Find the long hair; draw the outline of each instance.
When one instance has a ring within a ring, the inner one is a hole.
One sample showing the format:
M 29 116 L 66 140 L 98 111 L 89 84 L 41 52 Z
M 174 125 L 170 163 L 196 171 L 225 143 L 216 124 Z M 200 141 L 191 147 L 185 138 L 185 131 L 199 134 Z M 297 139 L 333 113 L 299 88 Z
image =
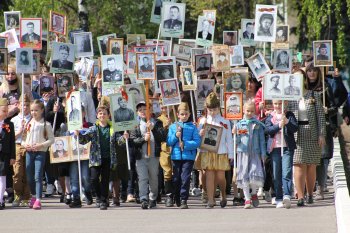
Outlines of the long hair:
M 317 76 L 316 85 L 317 86 L 313 87 L 313 90 L 317 90 L 322 89 L 322 76 L 321 71 L 319 67 L 315 67 L 312 63 L 306 67 L 306 72 L 305 70 L 306 76 L 304 80 L 304 85 L 306 90 L 310 90 L 311 85 L 312 86 L 310 81 L 309 80 L 307 73 L 312 70 L 317 72 Z
M 1 91 L 4 96 L 4 94 L 6 95 L 10 93 L 10 91 L 8 83 L 5 77 L 5 74 L 4 76 L 3 81 L 0 87 L 0 93 Z M 16 72 L 17 82 L 19 94 L 22 94 L 22 84 L 20 80 L 21 80 L 18 74 Z M 9 64 L 8 66 L 9 70 L 11 68 L 15 73 L 16 71 L 16 65 L 14 64 Z
M 45 108 L 44 103 L 37 99 L 33 101 L 31 105 L 37 105 L 43 110 L 43 114 L 42 116 L 44 120 L 44 130 L 43 135 L 46 140 L 48 139 L 48 135 L 46 127 L 45 111 Z

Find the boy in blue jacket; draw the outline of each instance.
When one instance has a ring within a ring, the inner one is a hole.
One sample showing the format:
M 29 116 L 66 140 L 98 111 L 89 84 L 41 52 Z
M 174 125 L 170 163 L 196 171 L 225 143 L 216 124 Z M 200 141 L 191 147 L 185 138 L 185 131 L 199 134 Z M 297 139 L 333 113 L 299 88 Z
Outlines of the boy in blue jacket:
M 188 200 L 190 184 L 190 177 L 197 151 L 196 149 L 200 146 L 201 139 L 197 129 L 193 122 L 188 122 L 190 114 L 188 104 L 183 102 L 179 105 L 177 114 L 179 121 L 172 124 L 169 129 L 167 139 L 167 145 L 172 147 L 171 156 L 173 167 L 173 186 L 175 189 L 175 194 L 176 204 L 182 209 L 188 209 L 187 200 Z M 181 199 L 181 203 L 178 202 L 180 201 L 179 196 Z

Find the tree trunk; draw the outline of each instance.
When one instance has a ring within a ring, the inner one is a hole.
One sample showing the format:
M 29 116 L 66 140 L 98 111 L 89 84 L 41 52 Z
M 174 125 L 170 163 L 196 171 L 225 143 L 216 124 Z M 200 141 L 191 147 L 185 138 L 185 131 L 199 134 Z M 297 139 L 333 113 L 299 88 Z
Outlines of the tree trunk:
M 84 31 L 87 32 L 89 31 L 88 14 L 88 12 L 86 6 L 86 1 L 84 0 L 78 0 L 78 12 L 80 28 Z
M 245 18 L 250 19 L 251 15 L 251 11 L 250 0 L 243 0 L 242 2 L 243 10 L 243 14 Z

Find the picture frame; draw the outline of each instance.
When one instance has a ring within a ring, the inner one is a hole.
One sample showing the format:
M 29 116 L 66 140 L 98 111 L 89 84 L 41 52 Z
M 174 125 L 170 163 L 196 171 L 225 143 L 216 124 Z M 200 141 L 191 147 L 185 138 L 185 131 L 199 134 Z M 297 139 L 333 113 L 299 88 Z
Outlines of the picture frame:
M 240 92 L 245 94 L 247 89 L 248 79 L 248 70 L 247 68 L 243 70 L 232 70 L 224 73 L 223 79 L 224 87 L 224 92 Z
M 92 33 L 90 32 L 83 32 L 79 33 L 74 33 L 73 35 L 74 39 L 74 43 L 76 46 L 76 57 L 93 57 L 93 50 L 92 37 Z
M 122 38 L 109 38 L 108 41 L 107 51 L 107 55 L 115 55 L 124 54 L 124 39 Z
M 241 92 L 225 92 L 224 95 L 224 115 L 226 119 L 231 120 L 241 120 L 243 117 L 243 93 Z
M 175 79 L 164 80 L 160 80 L 159 82 L 160 90 L 163 102 L 163 106 L 168 106 L 179 105 L 181 102 L 180 92 L 178 82 L 178 81 L 175 77 Z
M 255 41 L 266 42 L 275 42 L 276 36 L 277 14 L 277 6 L 275 5 L 262 5 L 258 4 L 256 5 L 255 18 L 255 22 L 256 24 L 254 28 L 254 39 Z
M 292 54 L 291 50 L 287 49 L 277 49 L 274 51 L 274 55 L 273 66 L 275 71 L 291 73 L 292 65 Z
M 33 73 L 31 74 L 37 75 L 41 73 L 40 58 L 40 54 L 38 53 L 33 53 Z
M 334 74 L 336 67 L 336 61 L 333 61 L 333 66 L 326 67 L 326 72 L 324 72 L 328 75 L 334 75 Z
M 228 46 L 224 45 L 225 46 L 216 46 L 212 48 L 213 62 L 213 67 L 215 72 L 221 72 L 228 71 L 230 68 L 230 52 Z
M 48 50 L 52 50 L 52 46 L 53 42 L 69 43 L 68 42 L 68 40 L 66 36 L 62 34 L 57 34 L 53 32 L 48 31 L 47 34 L 48 32 L 47 39 L 47 48 Z M 57 38 L 57 42 L 56 40 Z
M 156 62 L 155 53 L 152 53 L 146 52 L 144 53 L 136 53 L 136 66 L 137 70 L 136 71 L 138 80 L 155 80 L 156 78 Z
M 123 84 L 124 73 L 123 70 L 123 56 L 121 55 L 103 55 L 101 56 L 102 72 L 102 82 L 103 84 L 107 83 L 115 85 L 119 85 L 119 86 Z
M 17 48 L 16 51 L 16 73 L 32 74 L 33 72 L 33 49 L 31 48 Z
M 72 91 L 74 92 L 70 92 L 66 93 L 66 102 L 67 116 L 66 114 L 67 120 L 68 130 L 70 131 L 79 130 L 83 128 L 82 116 L 81 101 L 80 91 Z
M 80 144 L 79 142 L 79 152 L 80 161 L 86 160 L 90 160 L 89 159 L 91 147 L 91 141 L 85 144 Z M 71 161 L 78 161 L 78 157 L 77 142 L 75 137 L 73 136 L 71 136 L 70 139 L 71 139 L 72 151 L 71 157 Z
M 8 44 L 8 38 L 3 36 L 0 36 L 0 48 L 7 48 Z
M 74 69 L 75 71 L 78 75 L 81 81 L 86 82 L 89 80 L 92 69 L 94 64 L 94 60 L 87 57 L 81 57 L 80 61 L 75 63 L 74 65 Z
M 72 73 L 68 73 L 66 74 L 55 74 L 55 76 L 57 83 L 57 89 L 58 97 L 65 97 L 66 93 L 67 93 L 72 90 L 73 86 L 73 75 Z
M 276 39 L 274 44 L 273 42 L 271 48 L 276 49 L 289 49 L 289 25 L 277 25 L 276 32 Z
M 67 22 L 66 15 L 50 10 L 49 17 L 49 31 L 59 34 L 66 35 L 67 27 Z
M 8 11 L 4 12 L 4 18 L 5 26 L 5 30 L 9 30 L 14 29 L 17 31 L 19 31 L 20 26 L 21 12 L 19 11 Z
M 191 49 L 193 49 L 189 46 L 184 45 L 174 44 L 173 47 L 172 52 L 172 56 L 174 56 L 179 59 L 190 61 L 191 57 Z
M 156 83 L 156 91 L 159 92 L 159 81 L 161 80 L 165 80 L 177 78 L 177 72 L 176 61 L 176 57 L 172 56 L 167 56 L 169 57 L 157 57 L 156 60 L 156 78 L 157 82 Z
M 131 74 L 136 73 L 136 53 L 132 51 L 127 51 L 127 63 L 126 61 L 127 67 L 127 74 Z
M 158 24 L 158 26 L 161 22 L 161 15 L 163 6 L 163 2 L 176 2 L 176 0 L 153 0 L 152 11 L 150 21 L 152 23 Z
M 133 84 L 128 84 L 123 86 L 124 90 L 126 91 L 128 95 L 132 95 L 135 102 L 135 106 L 137 106 L 137 104 L 143 101 L 144 103 L 145 101 L 145 87 L 143 83 L 131 83 Z
M 0 48 L 0 75 L 4 75 L 8 74 L 8 49 L 6 48 Z
M 233 46 L 238 44 L 238 32 L 236 31 L 223 31 L 223 44 L 229 46 Z
M 304 82 L 302 74 L 269 74 L 264 78 L 263 87 L 263 94 L 265 100 L 275 100 L 273 99 L 282 100 L 300 100 L 303 95 L 303 84 Z
M 329 66 L 333 66 L 333 44 L 332 40 L 322 40 L 318 41 L 313 41 L 313 48 L 314 62 L 314 66 L 316 67 Z
M 249 58 L 255 54 L 255 47 L 243 47 L 244 59 L 248 59 Z
M 197 82 L 196 76 L 193 70 L 193 67 L 191 66 L 180 66 L 180 76 L 182 85 L 182 89 L 183 91 L 196 90 L 196 80 Z
M 203 16 L 204 16 L 209 20 L 213 22 L 216 22 L 216 10 L 211 10 L 213 9 L 209 10 L 205 9 L 204 11 L 203 9 Z
M 114 38 L 116 38 L 116 33 L 112 33 L 110 34 L 109 34 L 97 37 L 98 46 L 100 54 L 100 56 L 104 55 L 108 55 L 108 49 L 109 39 Z
M 52 44 L 52 50 L 51 59 L 52 61 L 50 67 L 50 72 L 53 73 L 70 73 L 74 71 L 75 54 L 76 46 L 76 45 L 68 43 L 54 42 Z
M 1 33 L 0 32 L 0 36 L 8 38 L 7 39 L 7 44 L 8 52 L 10 53 L 14 51 L 18 48 L 20 48 L 20 46 L 17 35 L 15 29 L 11 29 Z
M 203 126 L 204 131 L 204 135 L 202 138 L 201 142 L 200 149 L 206 150 L 210 152 L 217 153 L 220 145 L 221 137 L 223 131 L 223 127 L 206 123 Z
M 188 46 L 192 48 L 196 48 L 197 47 L 196 42 L 196 40 L 194 39 L 179 39 L 178 42 L 179 45 L 183 45 Z
M 140 46 L 145 45 L 146 39 L 146 34 L 127 34 L 127 44 L 129 48 L 130 49 L 135 46 Z
M 20 34 L 19 39 L 20 47 L 23 48 L 31 48 L 37 50 L 41 50 L 42 48 L 42 18 L 20 18 Z
M 136 107 L 133 95 L 127 95 L 127 97 L 122 95 L 121 93 L 117 93 L 115 94 L 109 95 L 110 99 L 111 113 L 112 120 L 112 124 L 114 132 L 117 132 L 129 130 L 134 130 L 135 128 L 138 124 L 137 118 Z
M 198 16 L 197 30 L 196 35 L 196 44 L 204 47 L 208 47 L 212 45 L 213 44 L 215 28 L 215 20 L 214 22 L 208 19 L 204 16 L 200 16 L 202 15 Z
M 244 57 L 243 46 L 241 45 L 234 45 L 236 46 L 231 46 L 229 47 L 230 55 L 230 66 L 240 66 L 244 65 Z
M 160 46 L 159 44 L 158 49 L 156 45 L 143 45 L 141 46 L 133 46 L 133 51 L 136 52 L 147 52 L 156 53 L 158 57 L 159 56 L 163 56 L 164 52 L 163 54 L 163 46 Z M 157 53 L 156 51 L 157 49 Z
M 54 142 L 50 147 L 50 162 L 51 164 L 58 163 L 67 162 L 71 161 L 71 156 L 73 152 L 72 149 L 71 140 L 71 136 L 64 136 L 62 137 L 56 137 L 54 138 Z
M 152 98 L 148 99 L 150 100 L 150 105 L 152 106 L 152 110 L 155 115 L 158 116 L 161 114 L 160 99 L 158 98 Z
M 255 35 L 255 19 L 247 19 L 243 18 L 242 20 L 241 18 L 241 29 L 239 33 L 240 40 L 240 44 L 244 46 L 255 46 L 255 44 L 256 44 L 254 39 Z
M 163 48 L 163 56 L 168 56 L 168 55 L 171 50 L 171 40 L 164 40 L 150 39 L 146 39 L 145 44 L 146 45 L 150 45 L 157 46 L 157 42 L 158 44 L 158 46 L 162 46 Z
M 195 71 L 197 74 L 198 75 L 209 74 L 211 70 L 211 61 L 212 55 L 210 54 L 203 54 L 201 55 L 196 55 L 195 58 Z
M 196 63 L 195 59 L 196 55 L 202 55 L 206 53 L 205 49 L 203 48 L 191 48 L 191 63 L 194 64 Z
M 162 9 L 161 24 L 161 35 L 162 37 L 183 38 L 184 36 L 185 18 L 186 8 L 186 4 L 182 3 L 164 2 L 163 5 Z
M 195 92 L 196 101 L 197 105 L 197 110 L 203 110 L 205 106 L 205 100 L 208 95 L 212 92 L 214 91 L 215 84 L 213 79 L 197 79 L 197 88 Z
M 55 96 L 55 78 L 49 74 L 44 74 L 39 77 L 39 92 L 41 96 L 45 94 L 50 94 L 51 96 Z
M 261 81 L 264 76 L 265 75 L 271 72 L 271 71 L 265 60 L 263 56 L 260 52 L 258 52 L 246 60 L 248 65 L 250 68 L 253 74 L 258 81 Z

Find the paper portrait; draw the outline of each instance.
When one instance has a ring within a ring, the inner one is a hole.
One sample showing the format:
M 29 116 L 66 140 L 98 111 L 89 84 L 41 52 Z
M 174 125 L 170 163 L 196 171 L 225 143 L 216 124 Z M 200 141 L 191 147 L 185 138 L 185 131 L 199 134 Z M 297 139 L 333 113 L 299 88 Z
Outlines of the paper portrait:
M 316 67 L 325 66 L 333 66 L 333 55 L 332 40 L 325 40 L 323 41 L 314 41 L 313 44 L 314 64 Z
M 243 96 L 242 92 L 225 92 L 224 94 L 225 114 L 225 118 L 231 120 L 239 120 L 243 118 Z
M 112 123 L 114 131 L 114 132 L 118 132 L 128 130 L 134 130 L 135 128 L 138 124 L 136 110 L 135 102 L 133 98 L 133 95 L 127 94 L 129 95 L 123 95 L 120 93 L 116 94 L 114 94 L 110 95 L 110 100 Z
M 58 96 L 61 97 L 65 97 L 65 94 L 72 90 L 73 86 L 73 74 L 71 73 L 67 74 L 56 74 L 57 86 Z
M 147 52 L 156 53 L 158 57 L 159 56 L 163 56 L 164 52 L 163 54 L 163 46 L 159 45 L 158 44 L 158 48 L 156 45 L 146 45 L 148 46 L 144 45 L 146 46 L 134 46 L 133 48 L 135 53 L 136 52 Z
M 54 138 L 54 142 L 51 146 L 50 153 L 50 163 L 59 163 L 71 161 L 72 148 L 71 143 L 70 136 L 66 136 L 62 137 L 56 137 Z
M 180 74 L 182 85 L 182 90 L 185 91 L 192 90 L 196 90 L 196 75 L 194 74 L 192 66 L 181 66 L 180 69 Z
M 81 104 L 80 91 L 75 91 L 70 93 L 66 93 L 66 102 L 67 116 L 68 130 L 70 131 L 75 130 L 79 130 L 83 128 L 82 113 L 81 108 Z
M 326 73 L 325 71 L 326 75 L 334 75 L 334 74 L 336 67 L 336 61 L 333 61 L 333 66 L 326 67 Z
M 237 31 L 223 31 L 223 44 L 227 45 L 228 46 L 233 46 L 238 44 L 238 35 Z
M 255 48 L 253 47 L 243 47 L 244 59 L 248 59 L 249 58 L 255 54 Z
M 73 63 L 74 65 L 75 57 L 75 50 L 76 46 L 73 44 L 67 43 L 53 42 L 52 47 L 52 61 L 50 69 L 51 74 L 52 73 L 68 73 L 73 72 L 74 68 Z
M 0 48 L 0 75 L 6 75 L 8 72 L 8 52 L 7 48 Z
M 110 55 L 115 55 L 124 54 L 124 39 L 122 38 L 110 38 L 108 39 L 107 54 Z
M 194 64 L 196 63 L 195 57 L 197 56 L 195 55 L 201 55 L 206 53 L 206 50 L 203 48 L 191 48 L 191 63 Z
M 89 78 L 94 64 L 94 60 L 86 57 L 82 57 L 79 62 L 75 63 L 74 68 L 74 69 L 79 76 L 79 79 L 83 81 L 84 82 L 86 82 Z
M 31 48 L 37 50 L 41 50 L 42 48 L 42 19 L 40 18 L 21 18 L 20 21 L 20 44 L 21 48 Z
M 213 44 L 215 27 L 215 21 L 211 21 L 204 16 L 199 16 L 198 19 L 197 29 L 196 38 L 196 44 L 204 47 L 208 47 Z
M 228 47 L 226 48 L 218 48 L 220 49 L 213 48 L 213 63 L 215 71 L 216 72 L 224 71 L 228 71 L 230 68 L 230 52 Z
M 303 74 L 268 74 L 264 79 L 263 85 L 263 89 L 264 99 L 269 100 L 277 99 L 278 100 L 298 100 L 302 97 L 303 93 Z
M 143 101 L 144 103 L 145 101 L 145 87 L 143 83 L 132 83 L 134 84 L 130 84 L 124 85 L 124 90 L 127 92 L 128 96 L 133 96 L 133 99 L 135 103 L 135 106 L 139 103 Z
M 163 3 L 162 14 L 161 35 L 162 37 L 183 38 L 184 36 L 185 19 L 186 5 L 185 3 L 179 3 L 165 2 Z
M 196 40 L 194 39 L 179 39 L 178 42 L 179 45 L 183 45 L 188 46 L 192 48 L 196 48 L 197 47 L 196 42 Z
M 130 74 L 135 73 L 136 71 L 136 53 L 132 51 L 127 51 L 127 73 Z
M 283 97 L 282 96 L 283 92 L 282 93 L 283 87 L 283 75 L 279 74 L 270 74 L 272 75 L 267 75 L 264 79 L 264 83 L 263 81 L 264 87 L 264 96 L 268 97 L 266 98 L 264 99 L 274 98 L 278 99 Z
M 277 25 L 276 32 L 276 38 L 275 43 L 288 43 L 289 39 L 289 26 L 287 25 L 279 25 L 278 27 Z
M 29 74 L 33 73 L 33 49 L 31 48 L 20 48 L 16 49 L 16 73 L 22 73 Z
M 186 60 L 176 59 L 176 66 L 178 67 L 182 66 L 186 66 L 190 65 L 190 62 Z
M 259 81 L 263 78 L 263 76 L 270 72 L 270 69 L 261 53 L 260 52 L 255 54 L 254 55 L 247 59 L 248 66 L 249 66 L 256 79 Z
M 285 49 L 278 49 L 274 51 L 274 60 L 273 64 L 274 70 L 282 72 L 286 72 L 290 73 L 291 71 L 292 65 L 292 61 L 291 50 Z
M 130 49 L 135 46 L 140 46 L 145 45 L 146 37 L 146 35 L 144 34 L 127 34 L 127 45 L 129 46 L 129 50 Z
M 256 24 L 254 30 L 254 39 L 255 41 L 268 42 L 275 42 L 276 36 L 277 11 L 277 6 L 273 5 L 261 5 L 257 4 L 256 6 L 255 21 Z
M 203 16 L 204 16 L 209 20 L 213 22 L 216 22 L 216 10 L 203 10 Z
M 195 94 L 197 105 L 197 110 L 202 110 L 204 109 L 205 101 L 206 97 L 212 92 L 214 91 L 214 85 L 215 87 L 214 80 L 210 79 L 197 79 L 197 91 L 196 89 Z
M 152 107 L 152 112 L 157 116 L 159 116 L 161 113 L 160 100 L 157 98 L 150 98 L 150 104 Z
M 59 34 L 61 34 L 66 35 L 67 25 L 66 20 L 66 16 L 62 14 L 52 11 L 50 11 L 49 29 L 49 31 Z
M 168 55 L 171 50 L 170 51 L 171 41 L 169 40 L 164 40 L 150 39 L 146 39 L 146 43 L 144 44 L 149 45 L 157 46 L 157 42 L 158 42 L 158 46 L 162 46 L 163 48 L 163 56 L 168 56 Z
M 304 84 L 303 75 L 301 74 L 286 74 L 284 78 L 284 84 L 283 89 L 284 99 L 289 100 L 299 100 L 302 98 L 303 94 L 303 82 Z
M 118 85 L 122 85 L 123 79 L 123 60 L 122 55 L 103 55 L 101 56 L 102 66 L 102 78 L 103 78 L 102 82 L 105 83 L 113 83 Z
M 229 47 L 230 53 L 230 66 L 240 66 L 244 65 L 244 59 L 243 46 L 241 45 L 234 45 L 236 46 L 231 46 Z
M 240 41 L 241 45 L 250 46 L 254 46 L 255 44 L 254 38 L 255 20 L 253 19 L 241 19 Z
M 48 74 L 44 74 L 39 77 L 40 87 L 39 91 L 41 96 L 45 94 L 55 95 L 55 81 L 54 77 Z
M 120 91 L 119 87 L 121 86 L 115 84 L 115 83 L 106 82 L 102 82 L 102 95 L 105 96 L 110 96 L 108 95 L 119 93 Z
M 8 30 L 15 29 L 16 31 L 19 30 L 20 26 L 20 21 L 21 15 L 20 11 L 6 11 L 8 12 L 4 12 L 4 18 L 5 26 L 5 30 Z
M 74 33 L 73 35 L 74 39 L 74 43 L 76 46 L 76 57 L 92 57 L 93 55 L 92 35 L 92 33 L 90 32 L 83 32 L 81 33 Z
M 177 2 L 174 0 L 153 0 L 153 2 L 151 16 L 150 22 L 157 24 L 160 24 L 161 22 L 161 16 L 163 4 L 165 2 Z
M 77 29 L 69 31 L 68 35 L 69 41 L 70 43 L 74 44 L 74 34 L 76 33 L 80 33 L 85 32 L 81 29 Z
M 195 58 L 195 70 L 198 76 L 199 75 L 208 74 L 210 72 L 211 68 L 211 54 L 204 54 L 200 55 L 196 55 Z
M 107 51 L 108 45 L 108 40 L 112 38 L 116 38 L 116 34 L 114 33 L 110 34 L 97 37 L 98 46 L 101 57 L 103 55 L 108 55 L 108 49 Z
M 247 88 L 248 76 L 248 71 L 244 72 L 245 71 L 241 70 L 238 72 L 232 71 L 224 73 L 224 81 L 223 79 L 224 85 L 224 92 L 240 92 L 245 94 Z
M 179 59 L 186 60 L 190 61 L 191 57 L 191 48 L 190 46 L 175 44 L 173 46 L 172 56 L 174 56 Z
M 205 134 L 204 132 L 204 137 L 202 137 L 201 146 L 200 144 L 200 149 L 207 150 L 207 151 L 217 153 L 220 145 L 220 142 L 223 129 L 221 126 L 218 126 L 205 123 L 203 127 Z
M 171 80 L 163 80 L 159 81 L 160 89 L 163 102 L 163 106 L 168 106 L 177 105 L 181 103 L 180 91 L 179 90 L 178 81 L 177 79 L 173 79 Z
M 41 73 L 40 58 L 40 54 L 38 53 L 33 53 L 33 64 L 32 62 L 33 68 L 33 73 L 31 74 L 35 74 L 37 75 Z
M 156 70 L 157 80 L 156 85 L 156 89 L 159 93 L 159 85 L 158 81 L 163 80 L 165 80 L 177 78 L 176 67 L 176 58 L 172 56 L 170 57 L 157 57 L 156 60 Z
M 6 37 L 7 39 L 7 44 L 8 52 L 10 53 L 14 51 L 18 48 L 20 48 L 20 46 L 16 33 L 15 29 L 11 29 L 1 33 L 0 34 L 1 37 Z
M 142 80 L 147 80 L 145 79 L 154 80 L 156 76 L 156 69 L 155 54 L 153 53 L 136 53 L 136 61 L 137 75 L 137 79 Z
M 79 156 L 81 161 L 84 160 L 88 160 L 90 155 L 91 143 L 91 141 L 85 144 L 79 144 Z M 78 157 L 77 142 L 76 137 L 72 136 L 70 137 L 71 141 L 72 151 L 72 156 L 71 161 L 78 161 Z

